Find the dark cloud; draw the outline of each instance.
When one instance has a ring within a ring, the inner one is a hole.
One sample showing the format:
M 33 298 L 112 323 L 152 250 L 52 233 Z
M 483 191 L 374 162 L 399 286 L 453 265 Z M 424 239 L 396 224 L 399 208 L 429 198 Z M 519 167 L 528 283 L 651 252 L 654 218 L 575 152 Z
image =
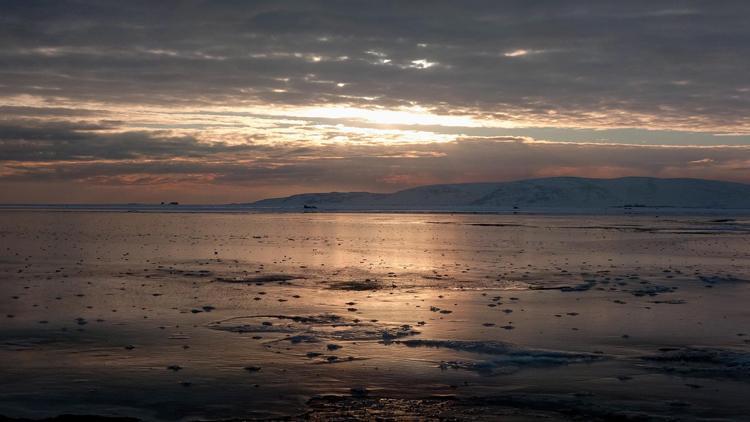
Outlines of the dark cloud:
M 225 197 L 225 201 L 247 201 L 260 198 L 270 192 L 289 194 L 307 191 L 358 190 L 392 191 L 421 184 L 503 180 L 562 175 L 605 177 L 640 175 L 672 177 L 683 176 L 714 178 L 718 177 L 750 183 L 750 147 L 663 147 L 620 145 L 587 145 L 563 143 L 541 143 L 514 138 L 496 139 L 465 139 L 453 142 L 394 145 L 330 145 L 313 149 L 283 144 L 263 147 L 258 151 L 224 154 L 226 146 L 207 149 L 199 156 L 175 160 L 149 152 L 153 159 L 130 161 L 97 160 L 70 162 L 9 162 L 1 170 L 0 185 L 24 182 L 61 182 L 124 187 L 158 185 L 184 186 L 180 194 L 192 199 L 194 185 L 203 186 L 203 190 L 226 190 L 242 187 L 241 191 Z M 11 200 L 7 191 L 5 201 Z
M 101 113 L 99 111 L 76 108 L 54 107 L 40 107 L 18 106 L 0 106 L 0 114 L 6 118 L 11 117 L 69 117 L 94 116 Z
M 107 126 L 94 124 L 63 122 L 45 122 L 25 121 L 25 125 L 0 123 L 0 157 L 5 161 L 38 162 L 80 160 L 116 160 L 180 158 L 196 158 L 216 154 L 239 153 L 262 150 L 266 147 L 251 144 L 229 145 L 223 142 L 203 142 L 189 136 L 176 137 L 157 131 L 137 131 L 117 133 L 104 132 Z
M 617 2 L 592 0 L 575 2 L 537 1 L 401 2 L 315 1 L 199 2 L 3 1 L 0 29 L 0 93 L 7 95 L 35 93 L 63 98 L 162 104 L 170 103 L 267 101 L 286 104 L 357 102 L 391 105 L 417 103 L 450 111 L 464 108 L 489 115 L 548 119 L 563 122 L 589 122 L 598 119 L 627 126 L 643 126 L 653 121 L 676 127 L 747 127 L 750 110 L 750 82 L 746 71 L 750 66 L 750 4 L 743 1 L 710 2 L 700 1 L 639 1 Z M 436 64 L 420 70 L 419 60 Z
M 390 191 L 420 184 L 504 180 L 552 175 L 611 176 L 638 175 L 703 177 L 750 182 L 748 136 L 750 129 L 750 4 L 745 1 L 484 1 L 163 1 L 0 1 L 0 200 L 147 200 L 167 190 L 176 197 L 204 201 L 247 201 L 265 196 L 324 190 Z M 409 115 L 385 122 L 355 115 L 300 113 L 305 106 L 342 106 L 384 110 L 417 106 L 442 116 L 443 120 L 410 121 Z M 510 121 L 515 127 L 463 125 L 446 122 L 449 115 Z

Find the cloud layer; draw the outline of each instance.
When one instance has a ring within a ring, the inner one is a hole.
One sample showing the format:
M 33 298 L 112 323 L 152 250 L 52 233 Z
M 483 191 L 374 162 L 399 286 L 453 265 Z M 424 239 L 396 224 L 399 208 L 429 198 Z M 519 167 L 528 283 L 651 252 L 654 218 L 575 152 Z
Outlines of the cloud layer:
M 263 196 L 313 190 L 393 190 L 424 183 L 499 180 L 560 174 L 590 176 L 648 175 L 706 177 L 750 182 L 750 76 L 750 6 L 747 2 L 653 1 L 537 1 L 402 2 L 312 1 L 200 2 L 0 1 L 0 202 L 160 200 L 171 194 L 184 201 L 249 201 Z

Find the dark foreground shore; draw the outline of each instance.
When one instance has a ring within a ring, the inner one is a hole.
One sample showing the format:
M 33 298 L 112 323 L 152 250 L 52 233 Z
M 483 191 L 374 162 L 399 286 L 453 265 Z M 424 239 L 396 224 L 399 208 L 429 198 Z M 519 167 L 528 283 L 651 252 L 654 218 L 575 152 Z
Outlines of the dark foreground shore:
M 750 409 L 750 315 L 746 305 L 750 292 L 750 221 L 739 216 L 548 216 L 411 214 L 163 214 L 162 213 L 2 212 L 0 270 L 0 412 L 6 420 L 82 420 L 80 415 L 145 420 L 233 420 L 256 419 L 317 420 L 571 420 L 744 420 Z

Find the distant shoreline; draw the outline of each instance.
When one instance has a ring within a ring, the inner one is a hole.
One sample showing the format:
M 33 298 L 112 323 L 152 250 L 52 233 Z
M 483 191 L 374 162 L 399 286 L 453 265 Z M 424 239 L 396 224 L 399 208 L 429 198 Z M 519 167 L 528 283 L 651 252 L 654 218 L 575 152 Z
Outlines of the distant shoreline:
M 341 208 L 304 209 L 286 208 L 268 208 L 239 205 L 176 205 L 124 204 L 0 204 L 0 212 L 61 212 L 76 213 L 126 213 L 149 214 L 288 214 L 440 214 L 521 216 L 526 215 L 547 215 L 616 216 L 650 216 L 659 215 L 714 216 L 719 215 L 750 216 L 750 209 L 742 208 L 691 208 L 669 207 L 643 207 L 571 208 L 544 207 L 519 209 L 505 208 L 426 208 L 422 209 L 394 208 L 389 209 Z

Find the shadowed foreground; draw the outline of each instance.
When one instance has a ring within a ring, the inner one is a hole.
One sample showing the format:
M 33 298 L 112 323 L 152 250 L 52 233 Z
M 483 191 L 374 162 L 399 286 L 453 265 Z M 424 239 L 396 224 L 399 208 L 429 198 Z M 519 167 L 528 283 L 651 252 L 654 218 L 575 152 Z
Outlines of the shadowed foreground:
M 746 305 L 750 290 L 749 219 L 742 217 L 669 216 L 541 216 L 360 214 L 167 214 L 60 212 L 4 212 L 0 221 L 1 256 L 0 413 L 9 418 L 75 420 L 57 415 L 91 415 L 152 420 L 296 419 L 307 420 L 367 419 L 520 420 L 742 419 L 750 410 L 750 317 Z

